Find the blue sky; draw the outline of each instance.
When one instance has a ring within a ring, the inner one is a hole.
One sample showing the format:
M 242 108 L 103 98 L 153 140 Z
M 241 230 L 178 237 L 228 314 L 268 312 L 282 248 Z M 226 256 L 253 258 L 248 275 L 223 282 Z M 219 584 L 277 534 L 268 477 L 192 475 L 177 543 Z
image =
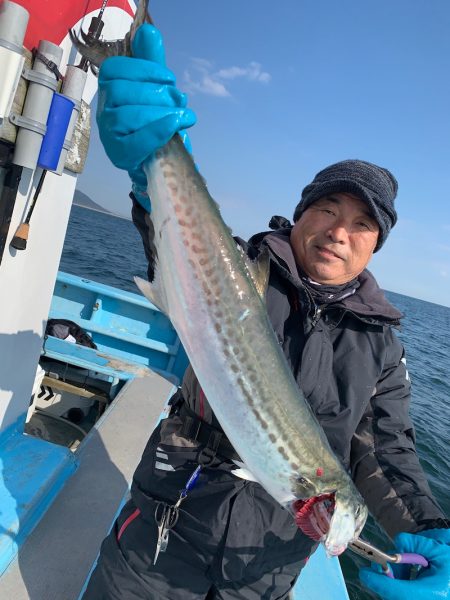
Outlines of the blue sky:
M 450 2 L 443 0 L 285 0 L 276 3 L 253 0 L 154 0 L 150 4 L 153 17 L 164 35 L 168 65 L 176 73 L 179 87 L 188 93 L 191 107 L 197 112 L 198 122 L 190 132 L 195 159 L 233 232 L 243 237 L 265 229 L 273 213 L 290 217 L 304 187 L 324 166 L 345 158 L 361 158 L 389 168 L 400 182 L 396 205 L 400 219 L 381 251 L 374 256 L 370 268 L 384 289 L 450 306 L 450 40 Z M 79 178 L 78 188 L 106 207 L 121 214 L 129 215 L 128 176 L 110 166 L 93 127 L 89 157 L 85 171 Z

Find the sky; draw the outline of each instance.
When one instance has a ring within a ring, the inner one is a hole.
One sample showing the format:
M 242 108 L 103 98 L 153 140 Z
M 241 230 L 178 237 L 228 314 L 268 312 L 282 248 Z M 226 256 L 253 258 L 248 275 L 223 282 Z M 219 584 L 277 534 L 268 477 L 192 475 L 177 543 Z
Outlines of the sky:
M 450 34 L 450 2 L 446 0 L 281 0 L 275 3 L 262 0 L 154 0 L 149 4 L 152 15 L 164 37 L 168 65 L 176 74 L 178 87 L 188 94 L 190 107 L 196 112 L 199 122 L 189 131 L 196 161 L 232 232 L 243 237 L 265 230 L 272 214 L 291 218 L 302 190 L 323 167 L 343 159 L 360 158 L 391 169 L 400 184 L 396 204 L 399 220 L 382 249 L 374 255 L 369 267 L 382 288 L 450 307 Z M 130 215 L 128 175 L 110 166 L 93 125 L 87 165 L 77 187 L 102 206 L 122 215 Z

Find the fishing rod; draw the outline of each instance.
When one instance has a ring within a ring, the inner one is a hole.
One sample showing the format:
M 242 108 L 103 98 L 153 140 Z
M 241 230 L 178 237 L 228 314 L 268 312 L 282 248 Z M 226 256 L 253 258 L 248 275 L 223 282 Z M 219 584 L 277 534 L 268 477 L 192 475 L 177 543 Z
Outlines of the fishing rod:
M 20 224 L 10 244 L 14 248 L 18 250 L 22 250 L 26 249 L 30 228 L 30 221 L 44 182 L 47 172 L 45 168 L 41 175 L 33 197 L 33 199 L 25 220 Z M 103 15 L 109 0 L 103 0 L 98 16 L 92 17 L 88 33 L 85 36 L 85 42 L 91 43 L 99 39 L 104 26 Z M 78 67 L 83 71 L 87 72 L 90 66 L 95 76 L 97 74 L 94 70 L 95 66 L 91 65 L 90 61 L 83 56 Z
M 33 199 L 25 220 L 19 226 L 10 244 L 14 248 L 18 250 L 22 250 L 26 249 L 29 234 L 30 226 L 30 221 L 39 196 L 47 173 L 47 170 L 44 169 L 41 175 L 33 197 Z
M 109 0 L 103 0 L 99 13 L 97 16 L 92 17 L 88 32 L 85 37 L 85 42 L 88 44 L 93 42 L 99 39 L 104 26 L 104 22 L 102 19 L 105 10 L 107 6 Z M 95 76 L 97 74 L 93 69 L 93 67 L 88 59 L 83 56 L 78 67 L 87 73 L 90 65 L 92 70 Z

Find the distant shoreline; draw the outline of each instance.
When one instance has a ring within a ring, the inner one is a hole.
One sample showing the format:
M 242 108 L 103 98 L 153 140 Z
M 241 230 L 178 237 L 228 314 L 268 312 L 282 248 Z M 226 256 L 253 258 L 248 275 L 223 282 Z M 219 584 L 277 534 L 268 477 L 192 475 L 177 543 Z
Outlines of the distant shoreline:
M 127 217 L 124 215 L 120 215 L 112 212 L 83 205 L 76 202 L 73 202 L 73 206 L 77 206 L 78 207 L 96 212 L 98 212 L 106 215 L 115 217 L 130 221 L 131 221 L 131 217 Z

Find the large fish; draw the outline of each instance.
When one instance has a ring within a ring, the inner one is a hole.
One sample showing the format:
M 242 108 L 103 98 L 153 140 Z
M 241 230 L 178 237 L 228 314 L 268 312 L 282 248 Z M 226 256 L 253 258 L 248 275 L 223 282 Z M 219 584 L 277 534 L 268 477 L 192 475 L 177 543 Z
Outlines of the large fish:
M 333 452 L 324 433 L 291 373 L 270 323 L 263 299 L 268 277 L 269 261 L 266 252 L 254 263 L 238 248 L 222 218 L 217 205 L 208 192 L 203 179 L 177 134 L 169 143 L 144 163 L 152 205 L 153 240 L 157 261 L 156 278 L 152 284 L 141 281 L 139 285 L 144 294 L 170 318 L 179 336 L 201 385 L 223 429 L 250 472 L 280 504 L 291 509 L 295 500 L 334 494 L 334 509 L 329 529 L 323 539 L 327 552 L 332 555 L 340 554 L 359 534 L 367 518 L 367 509 L 351 479 Z M 104 58 L 121 53 L 130 47 L 129 41 L 98 42 L 87 48 L 74 37 L 74 42 L 82 53 L 98 67 Z M 148 1 L 140 1 L 133 31 L 147 18 Z

